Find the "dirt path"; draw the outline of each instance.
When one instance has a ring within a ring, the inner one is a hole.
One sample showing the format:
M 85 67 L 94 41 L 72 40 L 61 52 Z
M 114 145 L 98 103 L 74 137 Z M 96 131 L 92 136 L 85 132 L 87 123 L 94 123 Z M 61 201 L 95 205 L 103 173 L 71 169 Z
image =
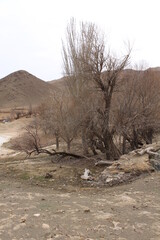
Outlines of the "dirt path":
M 0 123 L 0 155 L 1 159 L 3 157 L 11 156 L 10 157 L 15 155 L 15 151 L 14 151 L 3 146 L 3 143 L 5 143 L 9 141 L 10 139 L 15 137 L 22 133 L 24 130 L 23 131 L 24 126 L 30 122 L 32 120 L 29 118 L 23 118 L 16 120 L 12 122 L 8 122 L 4 124 L 5 123 Z
M 105 239 L 133 240 L 138 239 L 145 240 L 160 239 L 160 173 L 155 173 L 145 178 L 138 180 L 130 184 L 107 189 L 78 189 L 71 192 L 59 191 L 52 189 L 43 188 L 38 186 L 33 186 L 7 179 L 2 178 L 0 182 L 0 240 L 11 240 L 55 239 L 68 240 L 66 239 L 81 240 L 94 239 L 96 240 Z

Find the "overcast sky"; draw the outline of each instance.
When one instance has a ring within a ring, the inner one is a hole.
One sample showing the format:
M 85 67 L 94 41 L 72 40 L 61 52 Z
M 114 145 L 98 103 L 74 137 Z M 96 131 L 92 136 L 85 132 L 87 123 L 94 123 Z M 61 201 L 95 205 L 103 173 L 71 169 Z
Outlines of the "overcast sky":
M 138 64 L 142 61 L 146 62 L 148 66 L 155 67 L 160 65 L 160 0 L 0 0 L 0 78 L 4 77 L 12 72 L 23 69 L 46 81 L 56 79 L 61 77 L 63 72 L 61 51 L 62 52 L 61 40 L 64 39 L 66 27 L 71 17 L 75 17 L 77 21 L 90 21 L 95 23 L 105 32 L 107 41 L 115 52 L 123 51 L 125 42 L 129 41 L 133 47 L 132 56 L 131 60 L 133 64 L 137 62 Z

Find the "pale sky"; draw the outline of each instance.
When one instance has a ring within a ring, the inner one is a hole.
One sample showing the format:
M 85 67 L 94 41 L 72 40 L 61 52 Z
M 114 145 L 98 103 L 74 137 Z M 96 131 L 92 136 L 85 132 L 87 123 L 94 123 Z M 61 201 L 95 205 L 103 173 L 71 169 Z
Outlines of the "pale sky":
M 0 0 L 0 78 L 18 70 L 25 70 L 38 77 L 46 81 L 61 78 L 63 73 L 62 62 L 62 47 L 61 40 L 65 38 L 66 27 L 71 17 L 76 18 L 77 22 L 82 21 L 88 21 L 93 22 L 99 26 L 106 34 L 106 46 L 108 43 L 115 52 L 124 54 L 124 42 L 130 41 L 133 48 L 131 60 L 132 64 L 138 64 L 142 61 L 146 62 L 148 66 L 155 67 L 160 66 L 160 0 Z

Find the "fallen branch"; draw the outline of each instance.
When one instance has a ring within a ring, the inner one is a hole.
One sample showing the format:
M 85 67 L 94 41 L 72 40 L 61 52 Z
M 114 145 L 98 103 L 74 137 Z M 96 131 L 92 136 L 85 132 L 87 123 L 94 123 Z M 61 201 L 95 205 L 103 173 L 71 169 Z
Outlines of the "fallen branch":
M 150 147 L 143 149 L 139 151 L 138 149 L 137 151 L 135 152 L 141 156 L 145 154 L 146 152 L 150 157 L 154 156 L 152 157 L 156 156 L 160 156 L 160 154 L 156 152 L 155 152 L 153 147 Z
M 76 158 L 84 158 L 84 156 L 72 153 L 61 151 L 62 152 L 58 152 L 54 149 L 51 150 L 53 151 L 50 151 L 46 149 L 40 148 L 41 149 L 36 150 L 38 149 L 31 150 L 33 151 L 28 151 L 27 153 L 27 157 L 30 157 L 33 153 L 37 153 L 35 154 L 38 155 L 43 153 L 47 154 L 51 156 L 60 156 L 61 158 L 61 159 L 68 156 Z

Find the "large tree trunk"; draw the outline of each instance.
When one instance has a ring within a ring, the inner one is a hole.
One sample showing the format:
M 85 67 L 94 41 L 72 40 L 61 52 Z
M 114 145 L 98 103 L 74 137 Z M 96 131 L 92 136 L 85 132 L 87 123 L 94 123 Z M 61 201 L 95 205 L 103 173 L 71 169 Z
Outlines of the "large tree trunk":
M 83 154 L 86 155 L 89 153 L 88 150 L 87 138 L 86 133 L 86 129 L 84 126 L 81 131 L 81 138 L 82 142 Z
M 70 152 L 71 146 L 71 141 L 69 141 L 71 140 L 67 141 L 67 151 Z
M 113 140 L 113 134 L 109 129 L 109 119 L 110 115 L 111 101 L 111 96 L 107 98 L 108 97 L 104 95 L 105 97 L 105 121 L 104 121 L 105 123 L 103 135 L 104 143 L 105 147 L 106 157 L 107 160 L 115 160 L 119 159 L 120 155 L 121 155 L 119 150 L 116 146 Z
M 133 129 L 133 140 L 134 148 L 137 149 L 138 147 L 138 135 L 135 129 Z
M 106 159 L 109 160 L 115 160 L 119 159 L 120 155 L 120 151 L 119 150 L 116 146 L 113 140 L 112 134 L 107 130 L 105 133 L 104 140 L 105 147 L 106 153 Z
M 153 134 L 153 129 L 152 128 L 148 128 L 144 133 L 144 139 L 146 143 L 147 144 L 152 144 Z
M 56 136 L 56 150 L 59 150 L 59 136 Z
M 125 154 L 126 152 L 126 136 L 124 134 L 123 136 L 122 149 L 122 154 Z

